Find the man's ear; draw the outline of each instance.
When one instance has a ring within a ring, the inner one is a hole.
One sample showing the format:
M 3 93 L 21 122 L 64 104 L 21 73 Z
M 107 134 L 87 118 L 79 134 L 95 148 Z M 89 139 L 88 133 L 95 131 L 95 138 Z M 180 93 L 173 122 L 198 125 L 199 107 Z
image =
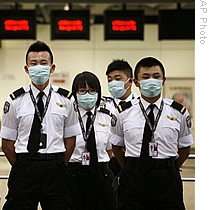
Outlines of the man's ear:
M 27 74 L 29 74 L 29 71 L 27 66 L 24 66 L 24 69 Z
M 140 88 L 140 84 L 139 84 L 138 80 L 134 79 L 135 86 L 139 88 Z
M 164 86 L 166 79 L 166 77 L 163 78 L 162 86 Z
M 52 64 L 51 66 L 50 73 L 53 73 L 54 72 L 56 67 L 55 64 Z

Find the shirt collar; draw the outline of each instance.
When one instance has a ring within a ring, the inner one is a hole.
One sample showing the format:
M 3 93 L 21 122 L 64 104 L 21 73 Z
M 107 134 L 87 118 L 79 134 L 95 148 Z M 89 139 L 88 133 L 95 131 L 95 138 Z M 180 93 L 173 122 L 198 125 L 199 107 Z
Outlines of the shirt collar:
M 118 98 L 114 98 L 114 99 L 115 100 L 116 104 L 119 104 L 120 101 L 126 101 L 124 102 L 130 101 L 134 98 L 134 94 L 132 93 L 124 100 L 122 100 Z
M 141 97 L 140 99 L 142 103 L 145 110 L 147 109 L 150 104 L 150 103 L 145 100 Z M 155 103 L 152 104 L 155 104 L 158 109 L 160 109 L 162 98 L 161 96 Z
M 36 98 L 40 91 L 41 90 L 38 90 L 31 82 L 31 89 L 35 98 Z M 48 84 L 43 91 L 46 97 L 47 96 L 49 95 L 50 85 Z
M 86 115 L 87 110 L 83 109 L 82 107 L 78 106 L 79 111 L 82 118 Z M 95 107 L 93 107 L 90 111 L 93 115 L 94 113 Z

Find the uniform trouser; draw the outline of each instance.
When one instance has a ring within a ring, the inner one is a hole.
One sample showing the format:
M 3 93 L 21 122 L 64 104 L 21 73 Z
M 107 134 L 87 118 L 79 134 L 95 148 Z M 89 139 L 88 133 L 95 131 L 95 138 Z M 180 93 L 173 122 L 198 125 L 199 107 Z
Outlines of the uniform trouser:
M 112 170 L 108 168 L 108 163 L 99 163 L 97 172 L 93 173 L 88 170 L 88 166 L 83 166 L 78 163 L 68 163 L 68 181 L 71 194 L 72 202 L 75 210 L 115 210 L 115 203 L 114 190 L 112 186 L 113 176 Z
M 7 201 L 4 205 L 3 210 L 37 210 L 39 201 L 43 210 L 71 210 L 71 203 L 70 196 L 67 185 L 67 172 L 66 167 L 62 159 L 32 159 L 28 159 L 27 155 L 23 156 L 20 156 L 15 164 L 12 168 L 9 177 L 8 183 L 8 187 L 9 191 L 6 197 Z
M 112 157 L 109 162 L 109 166 L 112 171 L 115 177 L 121 170 L 122 169 L 117 160 L 116 157 Z
M 162 160 L 149 163 L 149 161 L 138 163 L 131 158 L 131 160 L 127 161 L 126 167 L 122 171 L 119 179 L 118 196 L 118 209 L 123 210 L 186 210 L 183 201 L 183 191 L 182 182 L 178 168 L 175 168 L 174 160 L 172 159 L 166 161 Z

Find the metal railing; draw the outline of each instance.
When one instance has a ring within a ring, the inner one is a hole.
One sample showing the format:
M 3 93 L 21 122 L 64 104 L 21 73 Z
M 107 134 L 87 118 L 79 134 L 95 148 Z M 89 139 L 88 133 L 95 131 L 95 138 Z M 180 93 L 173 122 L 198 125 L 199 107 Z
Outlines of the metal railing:
M 182 178 L 182 181 L 189 182 L 195 182 L 195 178 Z M 0 179 L 8 179 L 9 177 L 9 175 L 0 175 Z M 191 154 L 187 157 L 189 158 L 192 159 L 190 158 L 195 159 L 195 154 Z M 0 152 L 0 156 L 4 156 L 6 155 L 2 152 Z

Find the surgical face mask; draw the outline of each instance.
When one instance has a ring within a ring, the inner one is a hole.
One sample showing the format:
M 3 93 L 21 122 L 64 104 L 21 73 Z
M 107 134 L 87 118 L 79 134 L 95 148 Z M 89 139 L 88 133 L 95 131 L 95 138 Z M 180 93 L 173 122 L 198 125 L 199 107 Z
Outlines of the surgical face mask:
M 163 80 L 155 79 L 151 78 L 151 79 L 142 80 L 138 83 L 140 83 L 140 92 L 145 96 L 150 98 L 155 97 L 159 94 L 160 94 L 160 93 L 162 89 L 162 84 Z
M 86 110 L 91 110 L 89 109 L 93 108 L 96 103 L 98 99 L 98 93 L 94 94 L 89 94 L 88 92 L 85 94 L 77 94 L 77 100 L 79 105 Z
M 108 83 L 108 89 L 112 96 L 116 98 L 121 98 L 126 92 L 129 87 L 126 89 L 125 90 L 124 85 L 128 82 L 130 78 L 126 81 L 127 82 L 114 80 Z
M 35 84 L 40 85 L 44 84 L 49 78 L 50 76 L 50 68 L 52 67 L 45 65 L 34 65 L 36 66 L 32 66 L 28 67 L 29 72 L 29 76 L 30 78 Z

